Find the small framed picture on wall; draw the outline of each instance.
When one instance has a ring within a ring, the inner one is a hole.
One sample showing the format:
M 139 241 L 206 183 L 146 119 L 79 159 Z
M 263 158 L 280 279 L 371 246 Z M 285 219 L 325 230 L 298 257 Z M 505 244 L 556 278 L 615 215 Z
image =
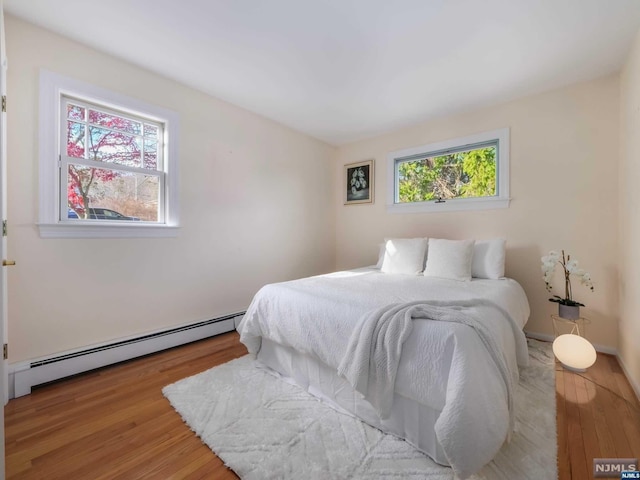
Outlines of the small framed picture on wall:
M 344 204 L 347 205 L 369 203 L 373 203 L 374 197 L 374 160 L 365 161 L 344 165 L 344 184 L 343 188 L 344 194 Z

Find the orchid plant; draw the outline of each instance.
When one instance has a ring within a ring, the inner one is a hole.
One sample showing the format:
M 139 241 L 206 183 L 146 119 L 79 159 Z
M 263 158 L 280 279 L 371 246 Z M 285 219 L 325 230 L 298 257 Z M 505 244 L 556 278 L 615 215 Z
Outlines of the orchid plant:
M 558 264 L 563 268 L 565 284 L 565 294 L 564 298 L 555 294 L 549 301 L 571 306 L 584 306 L 584 304 L 573 300 L 571 281 L 571 275 L 578 276 L 582 284 L 586 286 L 592 291 L 594 291 L 593 284 L 589 273 L 579 268 L 577 260 L 571 259 L 570 255 L 566 255 L 563 249 L 561 254 L 556 251 L 551 251 L 548 255 L 541 257 L 543 278 L 544 279 L 547 291 L 552 292 L 552 287 L 551 280 L 556 267 Z

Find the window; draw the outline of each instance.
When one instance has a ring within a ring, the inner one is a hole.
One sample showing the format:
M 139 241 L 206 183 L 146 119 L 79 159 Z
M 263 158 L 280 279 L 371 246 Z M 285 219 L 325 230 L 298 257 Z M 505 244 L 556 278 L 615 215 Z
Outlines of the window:
M 48 72 L 41 72 L 40 137 L 40 234 L 44 237 L 131 237 L 176 236 L 178 223 L 177 166 L 177 115 L 173 112 Z
M 508 143 L 509 133 L 508 129 L 500 130 L 390 153 L 388 157 L 388 172 L 390 180 L 388 191 L 388 210 L 392 212 L 418 212 L 502 208 L 507 208 L 509 203 L 508 182 Z
M 163 200 L 166 174 L 163 169 L 163 149 L 164 125 L 147 118 L 132 115 L 99 106 L 74 98 L 62 96 L 62 110 L 63 115 L 60 144 L 61 190 L 60 201 L 61 221 L 95 220 L 100 221 L 129 221 L 164 222 Z

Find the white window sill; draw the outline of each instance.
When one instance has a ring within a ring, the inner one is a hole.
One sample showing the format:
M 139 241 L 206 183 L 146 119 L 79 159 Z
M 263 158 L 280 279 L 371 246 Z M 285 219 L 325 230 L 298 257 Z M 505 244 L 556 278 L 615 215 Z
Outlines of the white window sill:
M 41 238 L 168 238 L 177 237 L 179 232 L 179 226 L 135 224 L 137 225 L 125 224 L 84 224 L 58 223 L 50 224 L 41 222 L 38 226 Z
M 461 211 L 499 209 L 509 208 L 510 198 L 480 198 L 471 200 L 461 199 L 448 200 L 443 203 L 437 203 L 434 201 L 427 202 L 405 203 L 387 205 L 387 213 L 417 213 Z

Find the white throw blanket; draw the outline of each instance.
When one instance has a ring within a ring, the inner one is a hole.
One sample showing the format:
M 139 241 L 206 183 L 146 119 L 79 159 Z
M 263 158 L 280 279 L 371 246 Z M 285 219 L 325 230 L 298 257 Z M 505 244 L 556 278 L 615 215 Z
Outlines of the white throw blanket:
M 510 415 L 510 427 L 513 427 L 513 376 L 509 370 L 508 364 L 492 333 L 479 318 L 479 306 L 486 306 L 496 309 L 495 315 L 507 316 L 503 310 L 491 302 L 481 299 L 447 302 L 432 301 L 428 303 L 421 301 L 387 305 L 363 316 L 356 326 L 350 339 L 347 351 L 338 368 L 338 374 L 343 377 L 375 407 L 382 418 L 388 418 L 392 406 L 396 376 L 404 342 L 413 330 L 413 320 L 421 319 L 464 324 L 474 329 L 491 356 L 505 384 Z

